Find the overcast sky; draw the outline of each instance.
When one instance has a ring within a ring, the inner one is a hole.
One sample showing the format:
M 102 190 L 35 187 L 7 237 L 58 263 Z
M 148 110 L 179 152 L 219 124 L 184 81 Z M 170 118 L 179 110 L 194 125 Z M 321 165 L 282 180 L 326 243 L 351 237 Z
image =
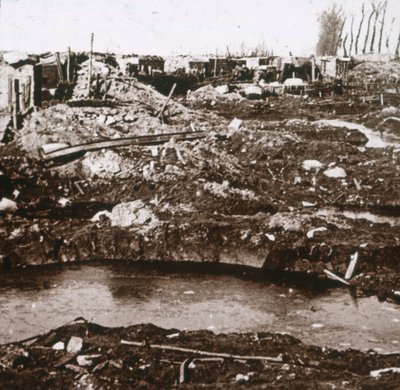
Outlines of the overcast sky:
M 231 51 L 239 50 L 242 42 L 248 47 L 253 47 L 264 41 L 266 47 L 278 54 L 286 55 L 291 51 L 296 55 L 308 55 L 314 52 L 318 36 L 318 14 L 333 2 L 329 0 L 120 0 L 0 0 L 0 50 L 19 50 L 37 53 L 49 50 L 65 51 L 69 45 L 75 51 L 89 50 L 91 31 L 95 34 L 94 49 L 98 51 L 107 51 L 123 53 L 156 54 L 164 55 L 175 54 L 197 54 L 214 53 L 217 47 L 223 53 L 228 45 Z M 400 26 L 400 0 L 389 0 L 388 24 L 396 14 L 398 20 L 393 27 L 393 38 L 399 34 Z M 361 10 L 362 0 L 338 0 L 335 2 L 343 4 L 349 14 Z

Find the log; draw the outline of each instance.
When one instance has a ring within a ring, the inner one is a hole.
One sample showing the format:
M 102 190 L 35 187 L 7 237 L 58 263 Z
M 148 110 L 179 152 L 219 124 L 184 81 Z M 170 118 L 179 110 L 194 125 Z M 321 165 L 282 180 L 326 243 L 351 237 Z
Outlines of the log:
M 157 135 L 153 135 L 130 137 L 111 140 L 96 141 L 89 143 L 66 147 L 47 153 L 42 147 L 38 150 L 41 156 L 44 160 L 52 160 L 71 156 L 90 151 L 100 150 L 104 148 L 109 148 L 133 145 L 155 145 L 167 142 L 172 138 L 176 140 L 191 140 L 203 138 L 206 136 L 206 132 L 189 132 L 187 133 L 170 133 Z
M 168 103 L 172 96 L 177 85 L 175 82 L 171 89 L 166 101 L 165 102 L 162 107 L 157 116 L 157 118 L 161 117 L 162 116 L 165 109 Z
M 149 347 L 155 349 L 161 349 L 170 351 L 179 352 L 189 353 L 202 356 L 218 357 L 226 359 L 244 360 L 263 361 L 282 363 L 283 359 L 281 355 L 276 356 L 278 357 L 259 356 L 237 355 L 225 353 L 213 352 L 206 351 L 193 349 L 174 346 L 155 344 L 150 344 Z M 142 347 L 146 345 L 142 342 L 130 341 L 125 340 L 121 340 L 121 345 L 128 345 Z

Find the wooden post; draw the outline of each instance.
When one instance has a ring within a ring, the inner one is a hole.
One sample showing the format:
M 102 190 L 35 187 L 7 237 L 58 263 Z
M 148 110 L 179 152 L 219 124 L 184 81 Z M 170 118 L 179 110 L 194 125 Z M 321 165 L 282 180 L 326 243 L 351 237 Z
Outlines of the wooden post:
M 18 119 L 20 109 L 19 104 L 19 81 L 20 80 L 16 79 L 14 81 L 14 90 L 13 109 L 13 123 L 14 129 L 18 129 L 18 124 L 19 126 Z
M 170 100 L 177 85 L 175 82 L 171 89 L 166 101 L 165 102 L 157 116 L 157 118 L 162 117 L 164 111 L 169 101 Z
M 100 75 L 98 72 L 96 75 L 96 90 L 95 95 L 96 93 L 96 99 L 99 96 L 100 92 Z
M 70 47 L 68 47 L 67 64 L 66 74 L 67 82 L 70 83 L 71 81 L 71 51 Z
M 27 78 L 26 90 L 27 88 L 26 103 L 28 107 L 31 107 L 33 104 L 33 96 L 31 99 L 32 91 L 32 78 L 33 77 L 29 76 Z
M 311 61 L 311 81 L 314 82 L 315 82 L 316 75 L 315 74 L 315 57 L 313 57 Z
M 8 80 L 8 109 L 9 113 L 12 113 L 13 107 L 13 80 L 11 75 L 9 75 Z
M 21 112 L 25 112 L 26 106 L 25 102 L 26 96 L 26 87 L 25 83 L 21 83 L 21 89 L 20 100 L 20 104 Z
M 218 53 L 218 49 L 216 49 L 216 54 L 214 66 L 214 77 L 216 77 L 217 71 L 217 65 Z
M 107 83 L 107 77 L 108 76 L 104 75 L 104 91 L 103 100 L 106 101 L 107 99 L 107 94 L 108 90 Z
M 93 47 L 94 33 L 91 33 L 91 38 L 90 51 L 89 62 L 89 66 L 88 85 L 88 89 L 87 93 L 88 97 L 90 97 L 91 85 L 92 69 L 93 51 Z
M 64 81 L 64 77 L 61 62 L 59 52 L 57 52 L 55 53 L 56 59 L 57 69 L 58 71 L 59 79 L 62 83 Z
M 382 93 L 380 95 L 380 100 L 381 106 L 384 106 L 384 97 Z

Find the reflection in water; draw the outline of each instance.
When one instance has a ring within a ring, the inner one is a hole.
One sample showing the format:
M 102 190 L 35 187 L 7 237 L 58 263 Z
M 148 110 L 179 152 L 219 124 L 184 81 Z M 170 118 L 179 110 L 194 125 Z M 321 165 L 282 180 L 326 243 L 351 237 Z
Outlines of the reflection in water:
M 149 322 L 167 328 L 192 329 L 211 329 L 217 332 L 242 331 L 275 331 L 288 332 L 306 342 L 342 348 L 350 346 L 358 349 L 381 348 L 386 351 L 395 350 L 400 327 L 400 308 L 386 303 L 381 304 L 374 298 L 359 300 L 357 308 L 346 290 L 331 290 L 317 296 L 301 291 L 263 281 L 245 280 L 233 276 L 162 272 L 154 269 L 143 269 L 133 264 L 89 264 L 64 268 L 47 268 L 0 275 L 0 342 L 16 340 L 47 331 L 80 316 L 106 326 L 121 326 Z

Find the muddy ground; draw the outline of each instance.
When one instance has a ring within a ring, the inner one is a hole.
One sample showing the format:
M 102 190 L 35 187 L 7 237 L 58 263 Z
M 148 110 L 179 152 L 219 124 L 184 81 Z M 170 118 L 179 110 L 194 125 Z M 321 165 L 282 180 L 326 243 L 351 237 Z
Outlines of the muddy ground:
M 381 134 L 400 135 L 399 123 L 384 120 L 399 115 L 398 95 L 393 95 L 383 108 L 378 102 L 363 102 L 349 90 L 340 95 L 312 96 L 273 96 L 257 101 L 247 99 L 234 92 L 221 96 L 212 91 L 211 96 L 193 93 L 170 104 L 162 117 L 156 117 L 166 98 L 144 84 L 113 76 L 110 85 L 103 86 L 107 100 L 95 103 L 79 100 L 30 113 L 24 120 L 24 127 L 13 135 L 14 140 L 0 148 L 0 197 L 15 201 L 15 205 L 2 212 L 0 223 L 0 252 L 4 273 L 12 267 L 103 259 L 188 261 L 236 264 L 260 268 L 262 272 L 305 275 L 326 280 L 326 269 L 343 278 L 352 259 L 356 259 L 356 268 L 348 280 L 356 296 L 376 295 L 381 299 L 400 301 L 400 240 L 399 150 L 396 146 L 368 147 L 368 138 L 357 129 L 319 120 L 339 119 L 367 126 Z M 240 353 L 274 354 L 285 351 L 285 370 L 282 364 L 247 363 L 234 361 L 196 363 L 192 378 L 194 389 L 200 383 L 209 383 L 211 388 L 235 386 L 235 374 L 253 372 L 247 383 L 260 388 L 292 386 L 296 388 L 329 388 L 347 385 L 371 388 L 377 383 L 369 378 L 369 371 L 398 364 L 399 358 L 349 352 L 324 351 L 306 346 L 288 336 L 262 335 L 254 342 L 254 335 L 216 335 L 200 332 L 180 336 L 178 345 Z M 130 381 L 145 388 L 157 388 L 161 382 L 174 386 L 178 366 L 172 362 L 187 358 L 169 353 L 162 357 L 159 351 L 118 345 L 121 337 L 164 343 L 166 331 L 147 326 L 110 330 L 91 325 L 78 325 L 80 335 L 85 327 L 90 330 L 86 348 L 103 348 L 98 363 L 108 362 L 93 374 L 91 369 L 56 367 L 54 371 L 44 371 L 50 359 L 64 359 L 64 353 L 47 350 L 58 331 L 30 346 L 32 357 L 26 371 L 2 369 L 1 381 L 5 384 L 49 381 L 54 386 L 81 381 L 95 382 L 96 386 L 124 387 Z M 74 144 L 139 135 L 182 132 L 205 131 L 204 139 L 179 142 L 172 138 L 168 143 L 154 147 L 126 147 L 95 151 L 67 161 L 44 161 L 37 149 L 46 143 Z M 86 89 L 84 71 L 77 81 L 77 91 Z M 395 388 L 395 378 L 385 377 L 387 388 Z M 61 330 L 64 338 L 72 331 L 73 327 Z M 366 218 L 359 212 L 370 212 Z

